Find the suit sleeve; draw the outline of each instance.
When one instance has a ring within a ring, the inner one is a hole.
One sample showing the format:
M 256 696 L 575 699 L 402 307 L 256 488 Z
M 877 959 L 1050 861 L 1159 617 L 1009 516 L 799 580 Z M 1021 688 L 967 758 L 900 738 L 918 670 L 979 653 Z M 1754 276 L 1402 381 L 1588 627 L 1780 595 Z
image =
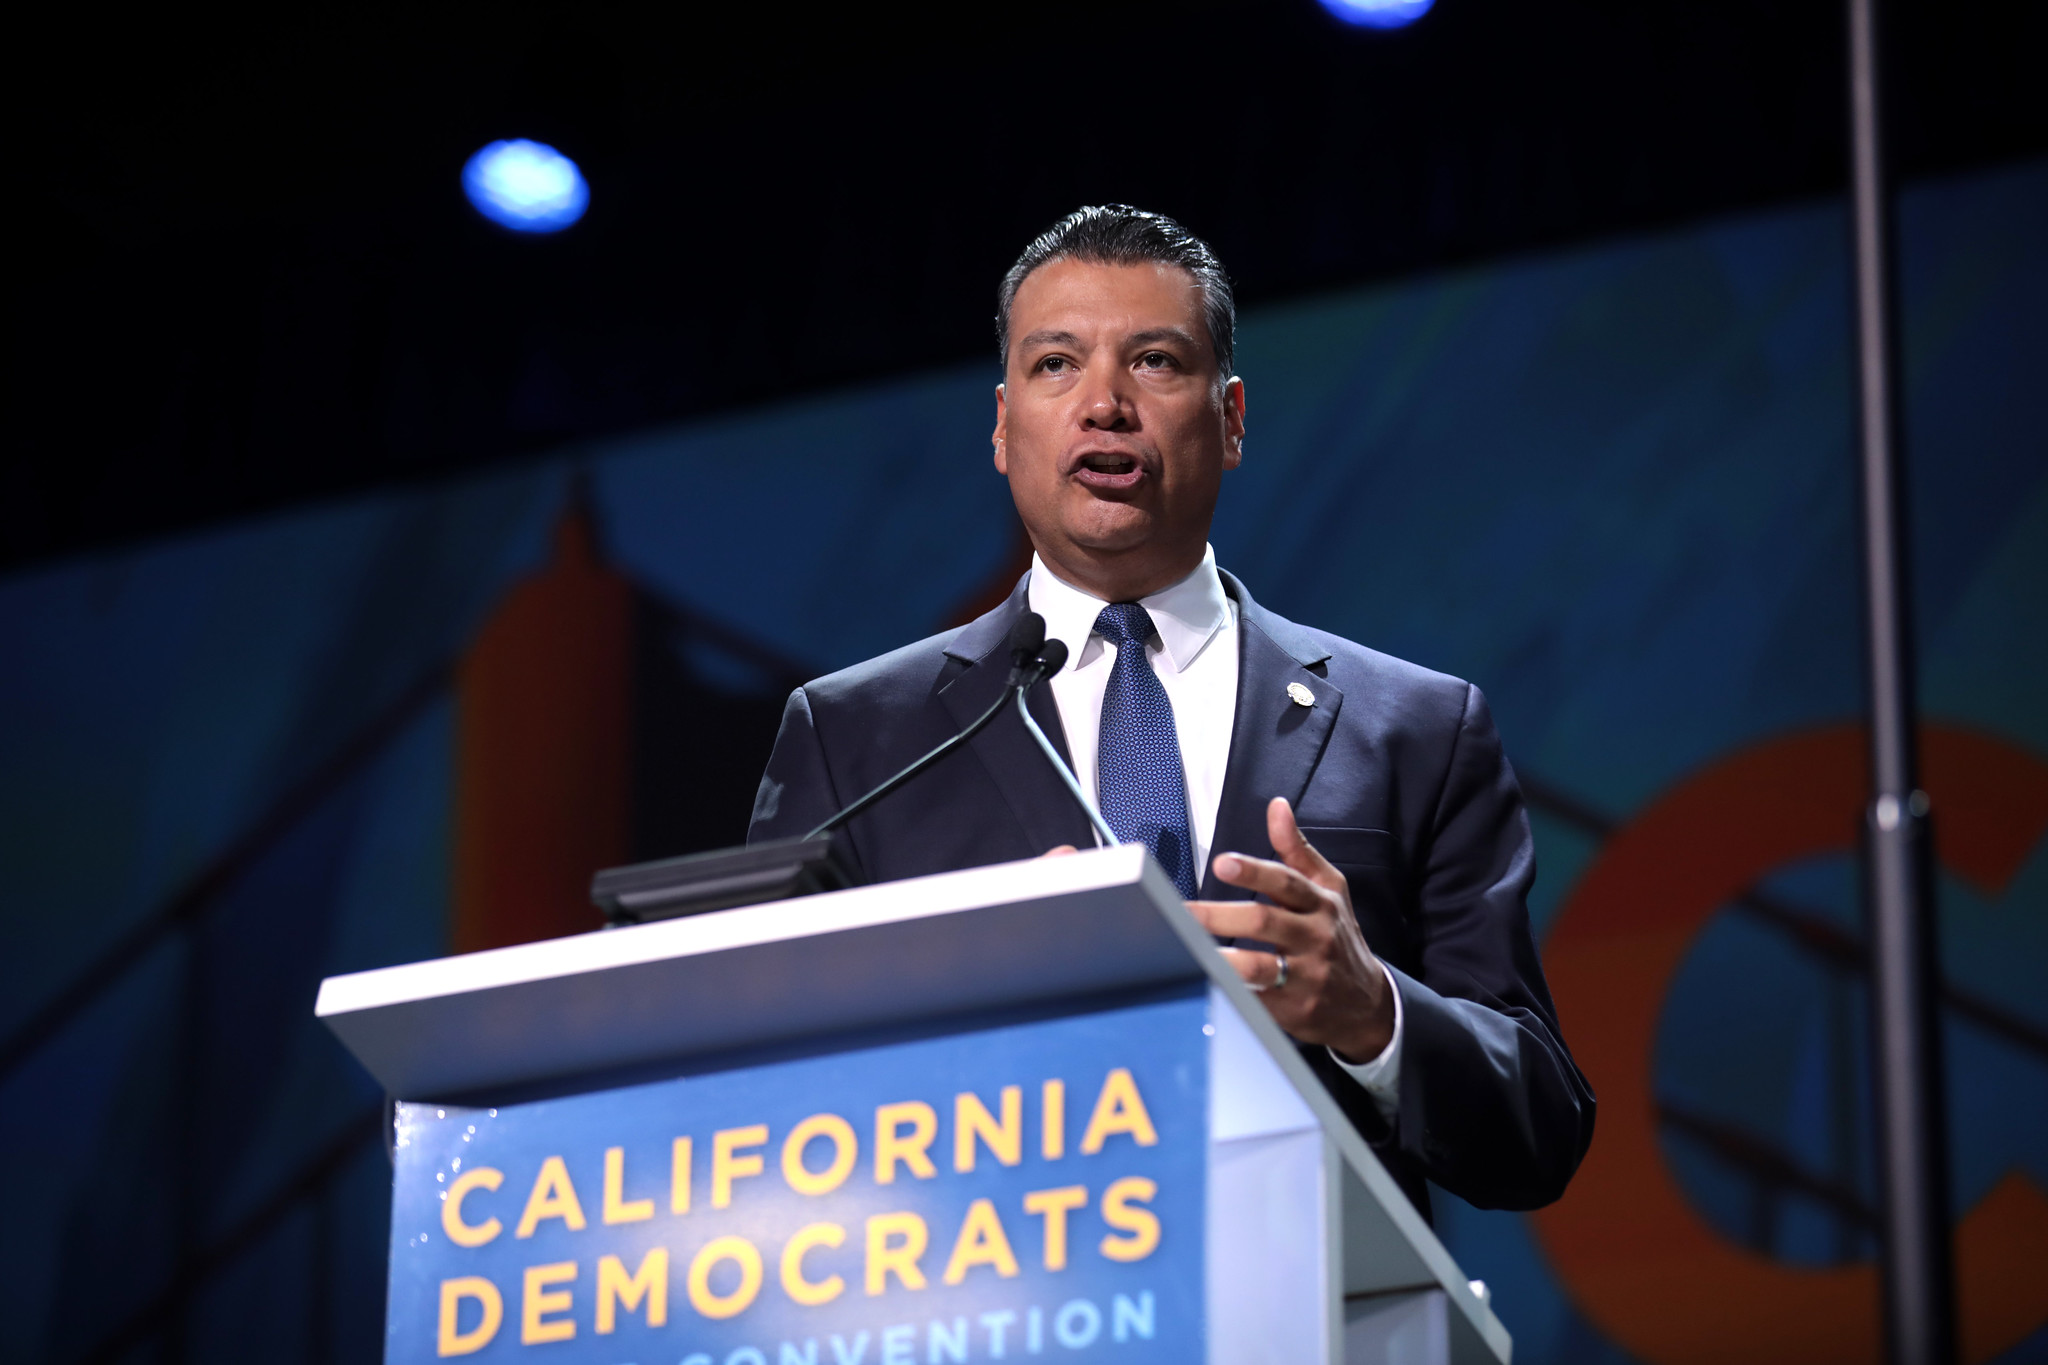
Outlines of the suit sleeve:
M 800 687 L 790 694 L 771 755 L 758 790 L 746 840 L 749 844 L 801 836 L 831 816 L 844 805 L 833 782 L 807 691 Z M 833 836 L 839 854 L 864 881 L 866 875 L 854 847 L 842 829 Z
M 1387 968 L 1403 1000 L 1405 1026 L 1399 1100 L 1391 1132 L 1383 1135 L 1415 1159 L 1431 1180 L 1479 1207 L 1528 1209 L 1560 1197 L 1591 1141 L 1595 1098 L 1563 1042 L 1536 950 L 1525 902 L 1535 874 L 1533 842 L 1524 803 L 1481 693 L 1470 686 L 1420 865 L 1419 902 L 1422 943 L 1419 977 Z

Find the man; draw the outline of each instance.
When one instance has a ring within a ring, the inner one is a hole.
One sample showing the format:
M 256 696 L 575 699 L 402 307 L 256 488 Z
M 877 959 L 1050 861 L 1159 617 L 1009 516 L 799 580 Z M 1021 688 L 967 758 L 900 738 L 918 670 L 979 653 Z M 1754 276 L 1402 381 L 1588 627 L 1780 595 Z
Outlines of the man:
M 1116 206 L 1077 210 L 1030 245 L 1002 282 L 997 320 L 1005 377 L 997 389 L 994 453 L 1035 551 L 1031 572 L 1002 606 L 967 625 L 809 684 L 792 694 L 756 803 L 750 841 L 801 834 L 970 722 L 997 696 L 1009 670 L 1007 635 L 1020 613 L 1038 611 L 1071 660 L 1030 703 L 1121 839 L 1143 839 L 1213 934 L 1264 946 L 1224 950 L 1425 1216 L 1428 1178 L 1480 1206 L 1529 1209 L 1558 1198 L 1590 1142 L 1595 1101 L 1560 1036 L 1531 936 L 1524 898 L 1534 877 L 1533 845 L 1518 788 L 1477 688 L 1279 618 L 1216 566 L 1206 540 L 1223 476 L 1243 459 L 1245 387 L 1231 372 L 1235 303 L 1211 250 L 1168 218 Z M 840 849 L 866 879 L 881 881 L 1027 857 L 1090 841 L 1086 822 L 1019 724 L 996 724 L 970 746 L 844 827 Z

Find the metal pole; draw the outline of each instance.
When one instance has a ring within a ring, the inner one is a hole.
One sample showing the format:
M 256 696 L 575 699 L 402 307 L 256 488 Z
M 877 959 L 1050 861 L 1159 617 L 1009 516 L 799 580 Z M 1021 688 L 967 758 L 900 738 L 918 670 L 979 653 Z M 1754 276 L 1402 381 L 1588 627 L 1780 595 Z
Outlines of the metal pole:
M 1877 0 L 1848 0 L 1856 331 L 1872 781 L 1866 836 L 1883 1228 L 1884 1326 L 1891 1365 L 1951 1365 L 1955 1358 L 1954 1290 L 1947 1197 L 1947 1159 L 1940 1045 L 1931 985 L 1938 979 L 1933 923 L 1926 795 L 1918 788 L 1909 593 L 1904 549 L 1900 434 L 1889 190 L 1883 157 Z

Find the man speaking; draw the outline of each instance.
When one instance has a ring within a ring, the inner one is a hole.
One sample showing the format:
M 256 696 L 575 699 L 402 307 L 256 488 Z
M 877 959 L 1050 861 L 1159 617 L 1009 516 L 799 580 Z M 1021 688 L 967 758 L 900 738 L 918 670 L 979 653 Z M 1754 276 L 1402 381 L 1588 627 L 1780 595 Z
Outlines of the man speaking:
M 1480 1207 L 1533 1208 L 1558 1198 L 1591 1140 L 1595 1100 L 1564 1045 L 1532 940 L 1525 900 L 1534 875 L 1533 844 L 1518 787 L 1477 688 L 1275 616 L 1217 564 L 1206 541 L 1224 474 L 1242 461 L 1246 387 L 1232 372 L 1235 312 L 1230 283 L 1209 247 L 1170 219 L 1119 205 L 1078 209 L 1030 244 L 1000 284 L 997 324 L 1005 377 L 997 389 L 994 455 L 1035 551 L 1030 572 L 1004 604 L 974 622 L 806 685 L 791 695 L 755 806 L 749 841 L 800 835 L 979 717 L 1007 683 L 1011 625 L 1035 610 L 1072 660 L 1029 704 L 1121 840 L 1145 842 L 1210 932 L 1270 947 L 1224 950 L 1420 1210 L 1428 1214 L 1427 1178 Z M 1089 823 L 1014 719 L 850 821 L 837 836 L 842 855 L 868 881 L 883 881 L 1029 857 L 1090 840 Z

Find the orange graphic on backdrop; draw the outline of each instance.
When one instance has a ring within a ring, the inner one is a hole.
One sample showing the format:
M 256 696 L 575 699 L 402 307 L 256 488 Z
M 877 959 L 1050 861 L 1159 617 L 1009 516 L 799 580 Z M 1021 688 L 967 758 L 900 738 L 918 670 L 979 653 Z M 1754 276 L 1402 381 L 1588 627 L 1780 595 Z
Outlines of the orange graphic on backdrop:
M 465 952 L 598 929 L 603 921 L 588 899 L 594 871 L 627 860 L 631 717 L 632 586 L 599 557 L 588 514 L 574 502 L 555 527 L 555 554 L 545 569 L 513 586 L 485 624 L 458 670 L 452 949 Z
M 1873 1263 L 1814 1270 L 1773 1261 L 1725 1239 L 1693 1209 L 1661 1157 L 1652 1087 L 1655 1028 L 1670 982 L 1698 933 L 1718 909 L 1788 863 L 1854 847 L 1865 795 L 1865 737 L 1857 726 L 1793 735 L 1725 758 L 1658 800 L 1607 844 L 1557 919 L 1544 949 L 1545 968 L 1579 1060 L 1600 1098 L 1597 1139 L 1565 1199 L 1532 1217 L 1552 1267 L 1583 1314 L 1628 1351 L 1653 1365 L 1730 1361 L 1860 1365 L 1880 1359 L 1878 1272 Z M 1948 871 L 1991 897 L 2003 891 L 2048 827 L 2048 765 L 1982 733 L 1930 725 L 1923 734 L 1925 784 L 1933 803 L 1937 852 Z M 2018 1172 L 2007 1175 L 1956 1227 L 1956 1253 L 1964 1355 L 1979 1362 L 2010 1348 L 2048 1320 L 2048 1193 Z

